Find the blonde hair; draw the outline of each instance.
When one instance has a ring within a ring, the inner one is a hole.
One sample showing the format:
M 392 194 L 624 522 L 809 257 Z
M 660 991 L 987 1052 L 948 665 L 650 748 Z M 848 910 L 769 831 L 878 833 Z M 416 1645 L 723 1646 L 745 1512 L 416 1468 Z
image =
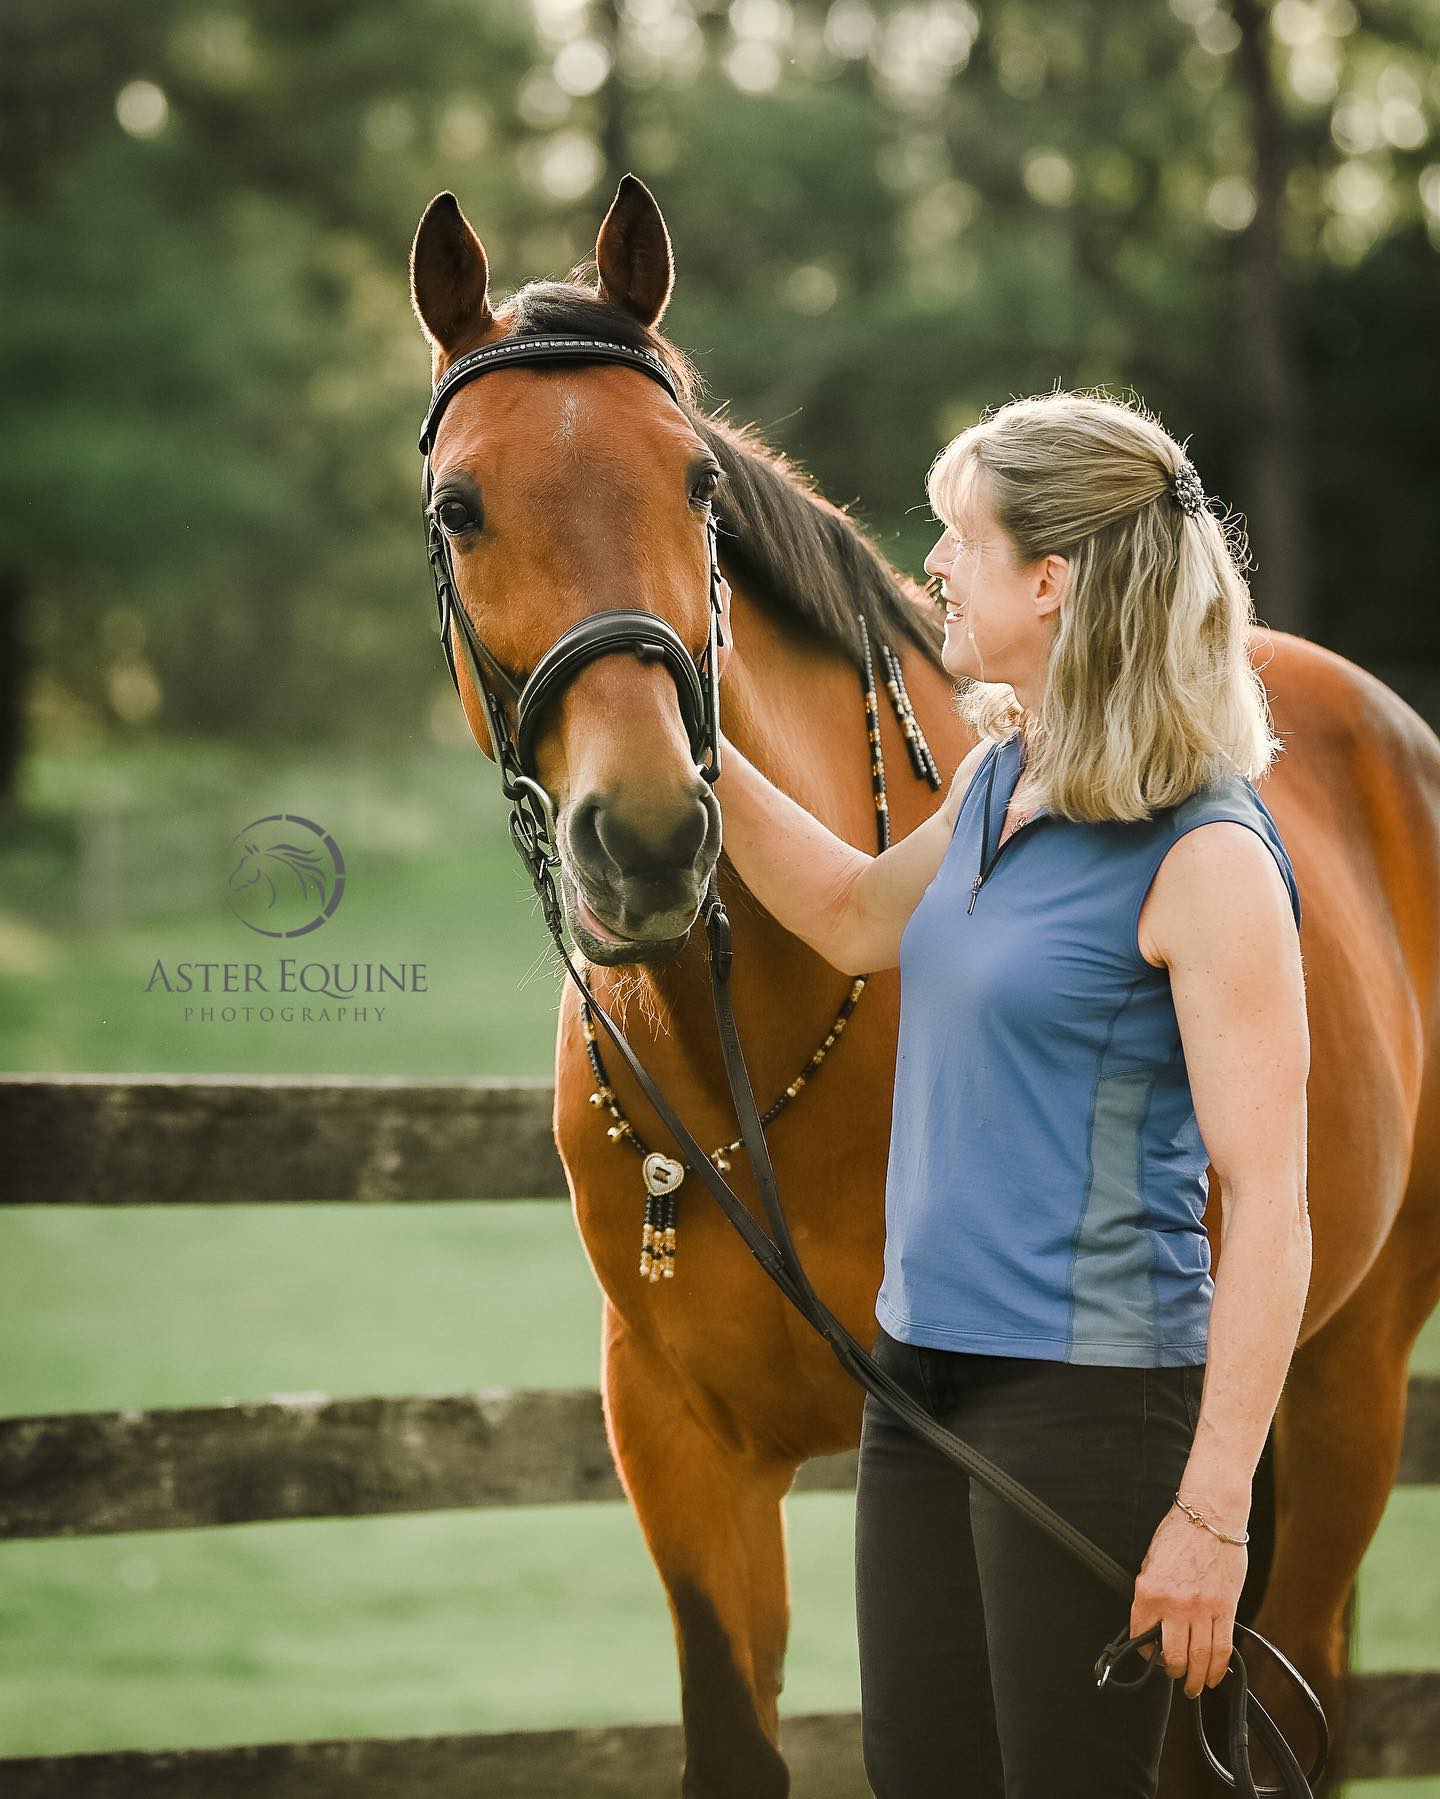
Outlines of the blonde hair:
M 963 432 L 938 454 L 926 479 L 931 505 L 939 518 L 964 537 L 969 482 L 983 475 L 989 500 L 1022 569 L 1054 553 L 1069 559 L 1069 578 L 1056 619 L 1039 712 L 1027 713 L 1009 684 L 971 681 L 959 691 L 957 709 L 981 736 L 1003 742 L 1021 728 L 1027 747 L 1021 803 L 1045 802 L 1056 814 L 1077 821 L 1138 821 L 1237 770 L 1256 781 L 1284 746 L 1273 733 L 1266 690 L 1248 655 L 1248 631 L 1257 622 L 1243 569 L 1249 557 L 1239 519 L 1216 517 L 1208 500 L 1191 516 L 1176 503 L 1170 483 L 1187 464 L 1185 452 L 1146 409 L 1098 390 L 1058 391 L 1011 401 Z

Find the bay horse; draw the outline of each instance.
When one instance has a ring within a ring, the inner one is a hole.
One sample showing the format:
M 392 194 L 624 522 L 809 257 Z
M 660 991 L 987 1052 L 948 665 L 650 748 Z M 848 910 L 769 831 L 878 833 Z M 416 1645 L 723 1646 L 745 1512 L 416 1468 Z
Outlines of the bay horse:
M 946 787 L 973 740 L 939 659 L 940 627 L 919 587 L 888 564 L 852 519 L 756 432 L 703 412 L 693 365 L 657 329 L 675 282 L 671 240 L 658 205 L 641 181 L 626 175 L 598 231 L 594 276 L 530 282 L 492 307 L 485 250 L 450 193 L 430 202 L 413 241 L 410 287 L 438 380 L 459 355 L 511 336 L 559 333 L 649 349 L 677 378 L 682 402 L 625 366 L 508 367 L 466 388 L 447 409 L 432 450 L 461 604 L 502 667 L 527 672 L 562 631 L 595 610 L 619 605 L 658 612 L 689 645 L 705 639 L 708 507 L 718 516 L 734 639 L 723 682 L 724 732 L 767 776 L 854 847 L 875 850 L 872 759 L 856 681 L 858 619 L 893 648 Z M 1263 791 L 1288 846 L 1301 892 L 1312 1054 L 1309 1160 L 1314 1269 L 1299 1343 L 1256 1480 L 1250 1573 L 1239 1616 L 1282 1648 L 1313 1683 L 1331 1718 L 1341 1767 L 1352 1586 L 1397 1472 L 1410 1347 L 1440 1294 L 1440 740 L 1398 696 L 1358 667 L 1303 638 L 1256 629 L 1252 643 L 1286 747 Z M 783 1500 L 801 1462 L 857 1444 L 863 1392 L 773 1285 L 698 1181 L 681 1190 L 675 1279 L 637 1273 L 644 1186 L 608 1102 L 653 1146 L 673 1147 L 617 1056 L 602 1112 L 577 988 L 564 982 L 556 1041 L 554 1129 L 581 1238 L 603 1294 L 603 1411 L 617 1469 L 664 1587 L 680 1660 L 685 1799 L 782 1799 L 789 1789 L 778 1711 L 789 1622 Z M 593 990 L 701 1142 L 723 1144 L 737 1135 L 716 1039 L 704 931 L 692 930 L 712 867 L 733 924 L 735 1008 L 757 1097 L 783 1093 L 819 1043 L 852 985 L 749 896 L 722 854 L 723 771 L 713 792 L 698 776 L 669 669 L 610 653 L 583 666 L 544 721 L 535 766 L 555 808 L 566 918 Z M 862 1343 L 874 1341 L 899 990 L 897 970 L 875 973 L 821 1071 L 768 1130 L 794 1240 L 819 1293 Z M 1161 1776 L 1164 1799 L 1211 1790 L 1176 1702 Z M 893 837 L 912 831 L 939 803 L 930 785 L 901 776 L 888 789 Z M 488 727 L 456 633 L 452 643 L 467 720 L 488 756 Z M 1224 1193 L 1212 1168 L 1206 1222 L 1217 1274 L 1224 1252 Z M 879 707 L 880 743 L 892 769 L 905 769 L 901 724 Z M 1260 1668 L 1253 1685 L 1294 1743 L 1305 1739 Z M 737 1153 L 727 1178 L 758 1212 L 750 1171 Z

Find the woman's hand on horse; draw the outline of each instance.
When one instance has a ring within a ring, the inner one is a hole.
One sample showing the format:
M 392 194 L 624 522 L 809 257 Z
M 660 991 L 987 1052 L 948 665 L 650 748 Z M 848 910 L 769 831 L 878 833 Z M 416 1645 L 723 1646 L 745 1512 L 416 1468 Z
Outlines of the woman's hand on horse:
M 1230 1664 L 1236 1613 L 1248 1566 L 1248 1551 L 1243 1545 L 1229 1544 L 1172 1507 L 1155 1532 L 1136 1581 L 1129 1625 L 1130 1636 L 1139 1636 L 1159 1622 L 1163 1630 L 1159 1650 L 1166 1674 L 1184 1680 L 1186 1697 L 1197 1697 L 1203 1686 L 1217 1687 Z M 1157 1647 L 1150 1644 L 1137 1652 L 1150 1659 Z

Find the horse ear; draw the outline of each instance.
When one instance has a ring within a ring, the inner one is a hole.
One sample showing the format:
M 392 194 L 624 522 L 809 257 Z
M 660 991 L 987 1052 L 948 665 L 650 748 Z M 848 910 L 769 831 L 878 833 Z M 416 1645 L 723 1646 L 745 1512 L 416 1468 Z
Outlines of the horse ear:
M 485 251 L 452 193 L 442 192 L 431 201 L 419 223 L 411 254 L 411 292 L 413 308 L 430 343 L 449 354 L 464 341 L 482 334 L 493 318 L 488 303 L 488 266 Z
M 615 198 L 601 226 L 596 245 L 596 261 L 599 273 L 599 296 L 629 312 L 648 328 L 657 323 L 668 305 L 674 281 L 673 257 L 669 235 L 660 208 L 645 184 L 629 172 L 622 178 Z

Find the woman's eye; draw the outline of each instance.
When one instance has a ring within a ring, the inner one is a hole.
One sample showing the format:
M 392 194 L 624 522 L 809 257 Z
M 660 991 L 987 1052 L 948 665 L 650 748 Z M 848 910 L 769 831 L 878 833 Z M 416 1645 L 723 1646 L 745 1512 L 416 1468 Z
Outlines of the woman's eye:
M 441 501 L 436 508 L 436 516 L 443 530 L 450 535 L 460 534 L 471 528 L 473 521 L 469 508 L 463 500 L 448 498 Z

